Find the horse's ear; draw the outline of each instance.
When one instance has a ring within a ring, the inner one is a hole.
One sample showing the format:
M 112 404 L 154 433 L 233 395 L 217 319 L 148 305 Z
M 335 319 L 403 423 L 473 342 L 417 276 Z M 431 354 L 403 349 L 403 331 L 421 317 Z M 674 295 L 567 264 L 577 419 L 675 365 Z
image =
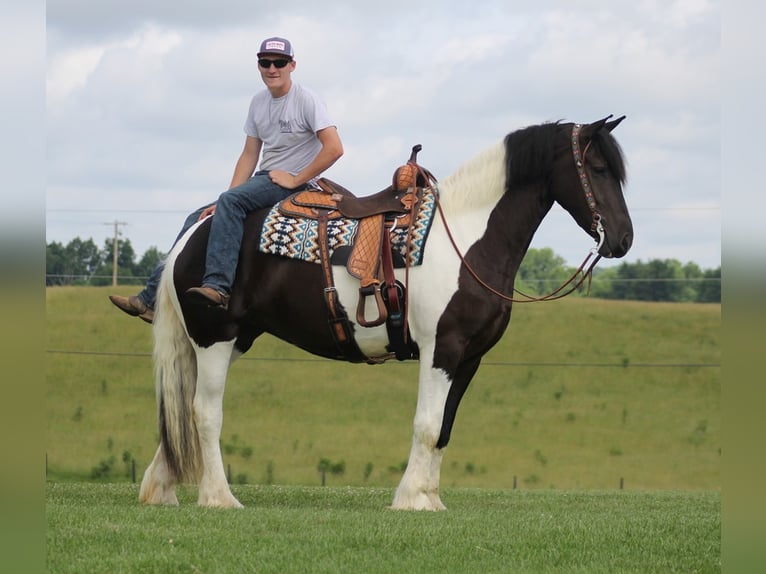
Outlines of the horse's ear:
M 622 116 L 612 121 L 604 123 L 604 128 L 609 132 L 610 132 L 620 124 L 626 117 L 625 115 Z
M 627 116 L 623 116 L 612 121 L 607 121 L 613 116 L 611 114 L 603 118 L 590 124 L 583 126 L 583 138 L 589 138 L 601 130 L 605 129 L 610 132 Z
M 595 134 L 605 126 L 607 122 L 612 116 L 611 114 L 602 119 L 585 126 L 585 131 L 590 135 Z

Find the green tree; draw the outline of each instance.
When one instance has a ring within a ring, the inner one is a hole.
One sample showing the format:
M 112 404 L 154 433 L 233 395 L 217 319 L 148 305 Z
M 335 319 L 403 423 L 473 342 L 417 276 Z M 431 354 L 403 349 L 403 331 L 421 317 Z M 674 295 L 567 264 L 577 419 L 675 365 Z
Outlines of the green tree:
M 701 302 L 721 302 L 721 266 L 715 269 L 705 270 L 697 289 L 697 296 L 696 301 Z
M 59 285 L 66 284 L 71 281 L 71 276 L 68 276 L 69 271 L 66 250 L 62 243 L 54 242 L 46 245 L 46 285 Z
M 565 266 L 565 259 L 555 254 L 551 248 L 533 249 L 528 250 L 520 266 L 517 276 L 517 287 L 522 291 L 530 295 L 541 295 L 554 290 L 571 276 L 574 270 Z
M 74 273 L 77 275 L 83 275 L 89 277 L 93 275 L 102 261 L 102 254 L 94 242 L 91 238 L 85 241 L 81 240 L 79 237 L 72 240 L 67 246 L 67 253 L 71 260 L 74 267 Z
M 154 270 L 159 262 L 165 258 L 165 254 L 161 253 L 156 247 L 153 246 L 148 249 L 144 253 L 140 260 L 133 270 L 135 276 L 148 277 Z
M 590 296 L 599 298 L 612 299 L 617 298 L 613 293 L 615 282 L 617 278 L 617 269 L 613 267 L 607 268 L 597 268 L 593 271 L 593 278 L 591 285 Z
M 59 242 L 52 242 L 46 245 L 46 285 L 69 285 L 73 284 L 110 285 L 112 281 L 113 255 L 113 240 L 105 239 L 103 249 L 98 248 L 92 239 L 83 240 L 78 237 L 70 241 L 66 246 Z M 143 284 L 146 277 L 152 273 L 158 262 L 166 256 L 152 245 L 143 255 L 138 263 L 136 263 L 136 253 L 129 239 L 120 239 L 118 243 L 118 276 L 121 284 Z
M 679 261 L 674 259 L 652 260 L 647 263 L 643 278 L 649 285 L 649 297 L 642 300 L 657 301 L 671 301 L 676 302 L 693 300 L 693 294 L 689 294 L 691 289 L 687 286 L 689 282 L 684 281 L 685 277 L 684 269 Z
M 684 278 L 687 280 L 682 283 L 684 287 L 681 295 L 682 301 L 691 302 L 697 301 L 698 297 L 698 291 L 701 285 L 701 281 L 703 278 L 703 271 L 695 262 L 689 262 L 682 266 Z
M 65 246 L 60 243 L 54 242 L 46 246 L 46 284 L 86 284 L 102 263 L 102 254 L 92 239 L 84 241 L 78 237 L 72 240 Z
M 127 269 L 132 271 L 135 265 L 135 260 L 136 256 L 135 251 L 129 239 L 118 239 L 117 243 L 118 255 L 117 263 L 118 270 Z M 113 261 L 114 247 L 114 243 L 112 239 L 106 239 L 104 243 L 104 262 L 111 264 Z
M 117 244 L 117 273 L 120 283 L 132 283 L 129 281 L 125 281 L 125 278 L 132 277 L 135 264 L 135 252 L 129 239 L 118 239 Z M 104 242 L 103 256 L 103 263 L 98 269 L 91 281 L 91 285 L 102 286 L 112 284 L 114 245 L 113 239 L 106 238 Z
M 674 290 L 677 286 L 674 280 L 682 277 L 682 271 L 679 264 L 675 266 L 667 260 L 652 260 L 646 263 L 639 260 L 635 263 L 624 263 L 617 268 L 617 275 L 612 291 L 616 299 L 625 299 L 645 301 L 670 301 L 675 300 Z
M 720 270 L 703 272 L 696 263 L 681 264 L 677 259 L 654 259 L 645 263 L 640 260 L 635 263 L 623 263 L 619 266 L 597 274 L 594 283 L 593 295 L 601 298 L 652 301 L 689 302 L 700 301 L 720 301 L 720 281 L 715 281 L 716 274 L 720 279 Z M 700 293 L 704 288 L 705 294 Z

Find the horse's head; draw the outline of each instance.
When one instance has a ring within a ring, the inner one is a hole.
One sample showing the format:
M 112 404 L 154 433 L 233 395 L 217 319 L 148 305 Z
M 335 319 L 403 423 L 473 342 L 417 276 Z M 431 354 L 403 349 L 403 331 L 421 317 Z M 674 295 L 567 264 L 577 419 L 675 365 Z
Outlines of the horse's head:
M 557 202 L 569 212 L 578 224 L 599 242 L 598 253 L 607 258 L 624 256 L 631 247 L 633 239 L 633 226 L 624 198 L 622 188 L 626 175 L 624 162 L 620 146 L 610 133 L 626 116 L 610 121 L 608 117 L 590 124 L 561 124 L 553 176 L 550 183 L 550 191 Z

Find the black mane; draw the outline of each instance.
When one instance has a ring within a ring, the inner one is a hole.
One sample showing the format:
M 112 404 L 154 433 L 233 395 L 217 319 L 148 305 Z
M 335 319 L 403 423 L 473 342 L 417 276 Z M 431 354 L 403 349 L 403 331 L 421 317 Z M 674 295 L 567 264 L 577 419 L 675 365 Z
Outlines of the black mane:
M 506 150 L 506 191 L 515 187 L 546 180 L 552 169 L 560 130 L 570 130 L 571 123 L 563 124 L 559 121 L 525 127 L 510 133 L 504 139 Z M 598 145 L 602 155 L 614 177 L 624 184 L 626 177 L 625 160 L 620 146 L 607 130 L 598 130 L 593 141 Z

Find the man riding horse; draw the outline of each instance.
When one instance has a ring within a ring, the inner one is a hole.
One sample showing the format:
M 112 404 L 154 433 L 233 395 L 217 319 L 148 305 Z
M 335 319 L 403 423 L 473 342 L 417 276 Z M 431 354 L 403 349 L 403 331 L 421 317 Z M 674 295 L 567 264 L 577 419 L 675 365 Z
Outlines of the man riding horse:
M 342 156 L 343 148 L 337 129 L 320 97 L 312 91 L 292 81 L 291 76 L 296 67 L 292 45 L 286 38 L 273 37 L 262 41 L 258 55 L 258 67 L 266 89 L 259 92 L 252 98 L 244 128 L 246 139 L 244 148 L 237 162 L 229 190 L 221 194 L 217 202 L 204 206 L 188 216 L 175 242 L 198 221 L 215 213 L 208 241 L 205 272 L 201 285 L 187 290 L 189 300 L 203 305 L 227 308 L 243 235 L 243 222 L 248 213 L 274 204 L 294 192 L 305 188 Z M 131 297 L 113 295 L 109 298 L 117 307 L 132 316 L 137 316 L 149 323 L 153 323 L 157 289 L 164 265 L 162 261 L 150 277 L 144 290 Z

